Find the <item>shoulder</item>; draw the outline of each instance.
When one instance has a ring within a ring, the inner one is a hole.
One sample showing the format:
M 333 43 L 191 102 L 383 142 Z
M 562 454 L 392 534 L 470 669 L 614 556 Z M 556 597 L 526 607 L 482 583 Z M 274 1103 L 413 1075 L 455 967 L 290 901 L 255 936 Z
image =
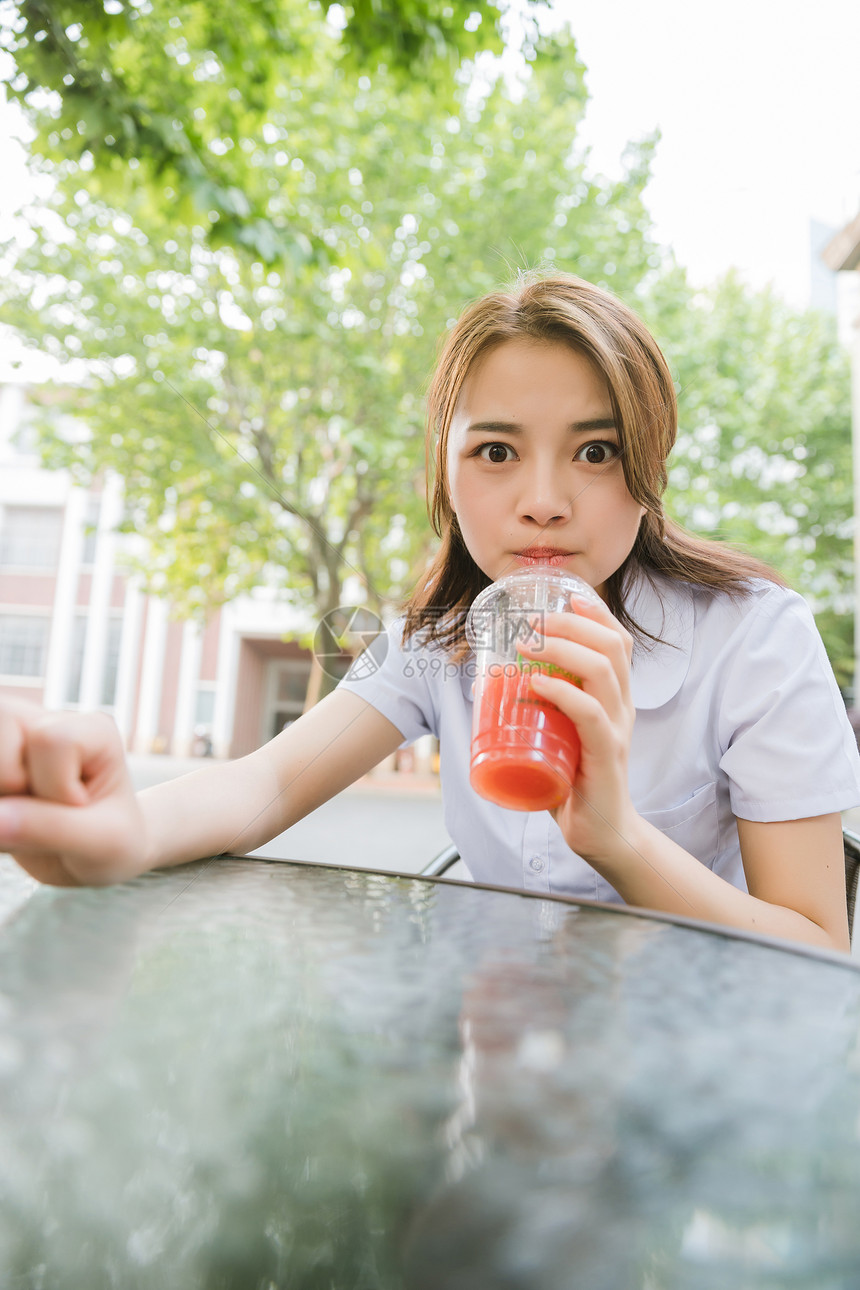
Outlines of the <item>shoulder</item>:
M 733 592 L 717 590 L 689 582 L 671 579 L 661 574 L 642 575 L 634 581 L 628 605 L 633 617 L 654 636 L 662 637 L 668 628 L 670 638 L 676 635 L 682 623 L 686 633 L 717 632 L 722 636 L 755 629 L 758 624 L 772 624 L 779 621 L 802 623 L 816 633 L 812 612 L 803 597 L 792 589 L 762 578 L 749 578 Z
M 734 595 L 656 574 L 635 577 L 625 602 L 634 621 L 647 635 L 634 645 L 632 678 L 635 705 L 642 708 L 658 707 L 677 694 L 685 683 L 715 685 L 729 678 L 736 669 L 742 673 L 746 663 L 757 662 L 759 672 L 772 664 L 778 671 L 814 658 L 819 666 L 827 661 L 811 612 L 802 597 L 795 592 L 764 579 L 750 579 Z
M 811 609 L 802 595 L 787 587 L 762 579 L 750 579 L 737 593 L 713 592 L 703 588 L 692 588 L 691 593 L 695 614 L 697 634 L 707 633 L 719 640 L 756 642 L 783 651 L 802 641 L 820 643 L 820 638 Z
M 409 742 L 426 733 L 438 734 L 444 683 L 454 672 L 459 679 L 460 670 L 440 648 L 414 636 L 404 641 L 404 619 L 394 621 L 369 644 L 367 649 L 357 657 L 338 687 L 356 694 L 377 709 L 395 725 Z
M 695 594 L 696 629 L 692 649 L 691 677 L 709 685 L 727 711 L 752 711 L 805 694 L 809 701 L 820 704 L 821 719 L 831 707 L 841 715 L 843 705 L 827 653 L 810 607 L 801 594 L 778 584 L 759 579 L 751 580 L 741 596 Z
M 434 671 L 446 664 L 452 669 L 460 666 L 454 661 L 453 653 L 431 636 L 428 630 L 413 631 L 407 638 L 406 632 L 407 620 L 401 615 L 387 629 L 389 647 L 399 655 L 428 660 L 434 660 Z
M 444 648 L 419 632 L 405 638 L 405 618 L 399 617 L 377 636 L 354 662 L 342 683 L 350 686 L 361 685 L 364 694 L 379 686 L 394 687 L 406 693 L 429 696 L 445 681 L 461 675 L 465 669 L 465 663 L 457 663 Z
M 394 669 L 401 671 L 406 660 L 428 659 L 435 656 L 434 646 L 415 634 L 405 639 L 405 618 L 399 616 L 376 634 L 369 634 L 364 643 L 365 647 L 353 663 L 345 679 L 353 681 L 367 675 Z

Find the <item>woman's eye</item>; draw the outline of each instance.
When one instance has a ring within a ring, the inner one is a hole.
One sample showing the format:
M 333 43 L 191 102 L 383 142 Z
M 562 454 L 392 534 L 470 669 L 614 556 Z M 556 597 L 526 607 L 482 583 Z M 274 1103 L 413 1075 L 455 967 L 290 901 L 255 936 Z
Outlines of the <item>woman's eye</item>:
M 502 463 L 512 459 L 512 451 L 507 445 L 499 443 L 489 443 L 481 445 L 478 451 L 478 455 L 484 460 L 496 464 Z
M 574 460 L 581 461 L 596 465 L 606 464 L 616 458 L 619 454 L 620 449 L 615 443 L 604 441 L 594 441 L 582 446 L 575 455 Z

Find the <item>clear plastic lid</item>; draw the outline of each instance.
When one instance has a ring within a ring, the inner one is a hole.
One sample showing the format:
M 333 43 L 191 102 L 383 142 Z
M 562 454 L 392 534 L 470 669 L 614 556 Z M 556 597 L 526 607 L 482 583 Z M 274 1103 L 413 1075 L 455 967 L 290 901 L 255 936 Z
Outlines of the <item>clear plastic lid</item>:
M 468 611 L 465 626 L 467 640 L 473 649 L 508 650 L 523 628 L 527 628 L 528 618 L 534 614 L 571 611 L 570 597 L 574 594 L 599 604 L 599 597 L 590 585 L 574 574 L 548 566 L 536 566 L 519 570 L 496 581 L 478 595 Z

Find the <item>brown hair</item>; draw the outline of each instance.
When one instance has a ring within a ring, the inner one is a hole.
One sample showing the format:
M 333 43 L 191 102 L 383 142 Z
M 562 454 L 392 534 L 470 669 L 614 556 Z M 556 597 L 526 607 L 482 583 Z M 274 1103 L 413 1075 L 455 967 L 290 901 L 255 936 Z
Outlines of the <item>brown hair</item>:
M 631 574 L 638 570 L 741 597 L 752 576 L 782 584 L 779 575 L 756 559 L 721 542 L 696 537 L 663 515 L 662 497 L 667 481 L 666 463 L 677 434 L 677 406 L 672 376 L 658 345 L 640 319 L 614 295 L 572 275 L 528 276 L 513 290 L 490 293 L 467 308 L 445 339 L 429 390 L 427 408 L 427 499 L 431 522 L 442 544 L 406 607 L 405 640 L 418 631 L 461 656 L 466 650 L 463 628 L 465 613 L 474 598 L 490 582 L 467 551 L 448 497 L 445 465 L 449 429 L 464 383 L 474 366 L 492 349 L 512 339 L 565 344 L 586 356 L 601 372 L 607 384 L 620 441 L 624 477 L 631 496 L 645 510 L 633 548 L 622 566 L 606 580 L 606 601 L 612 613 L 635 635 L 646 636 L 624 609 L 624 592 Z

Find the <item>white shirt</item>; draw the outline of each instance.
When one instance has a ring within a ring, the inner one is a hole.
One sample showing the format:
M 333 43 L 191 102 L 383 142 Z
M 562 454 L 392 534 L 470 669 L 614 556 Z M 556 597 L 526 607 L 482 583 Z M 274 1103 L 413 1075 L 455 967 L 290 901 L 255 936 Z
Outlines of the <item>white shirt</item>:
M 629 761 L 630 794 L 637 812 L 727 881 L 746 890 L 735 817 L 761 821 L 787 820 L 841 811 L 860 804 L 860 757 L 835 679 L 810 611 L 800 595 L 765 581 L 751 581 L 749 595 L 738 600 L 659 577 L 655 589 L 641 576 L 627 602 L 633 619 L 662 642 L 634 647 L 631 680 L 636 716 Z M 472 877 L 476 881 L 606 901 L 621 901 L 611 885 L 568 846 L 549 812 L 516 812 L 496 806 L 475 794 L 469 783 L 474 656 L 456 666 L 440 647 L 423 645 L 413 638 L 403 646 L 401 619 L 358 660 L 340 685 L 359 695 L 389 719 L 409 743 L 427 732 L 438 736 L 445 824 Z

